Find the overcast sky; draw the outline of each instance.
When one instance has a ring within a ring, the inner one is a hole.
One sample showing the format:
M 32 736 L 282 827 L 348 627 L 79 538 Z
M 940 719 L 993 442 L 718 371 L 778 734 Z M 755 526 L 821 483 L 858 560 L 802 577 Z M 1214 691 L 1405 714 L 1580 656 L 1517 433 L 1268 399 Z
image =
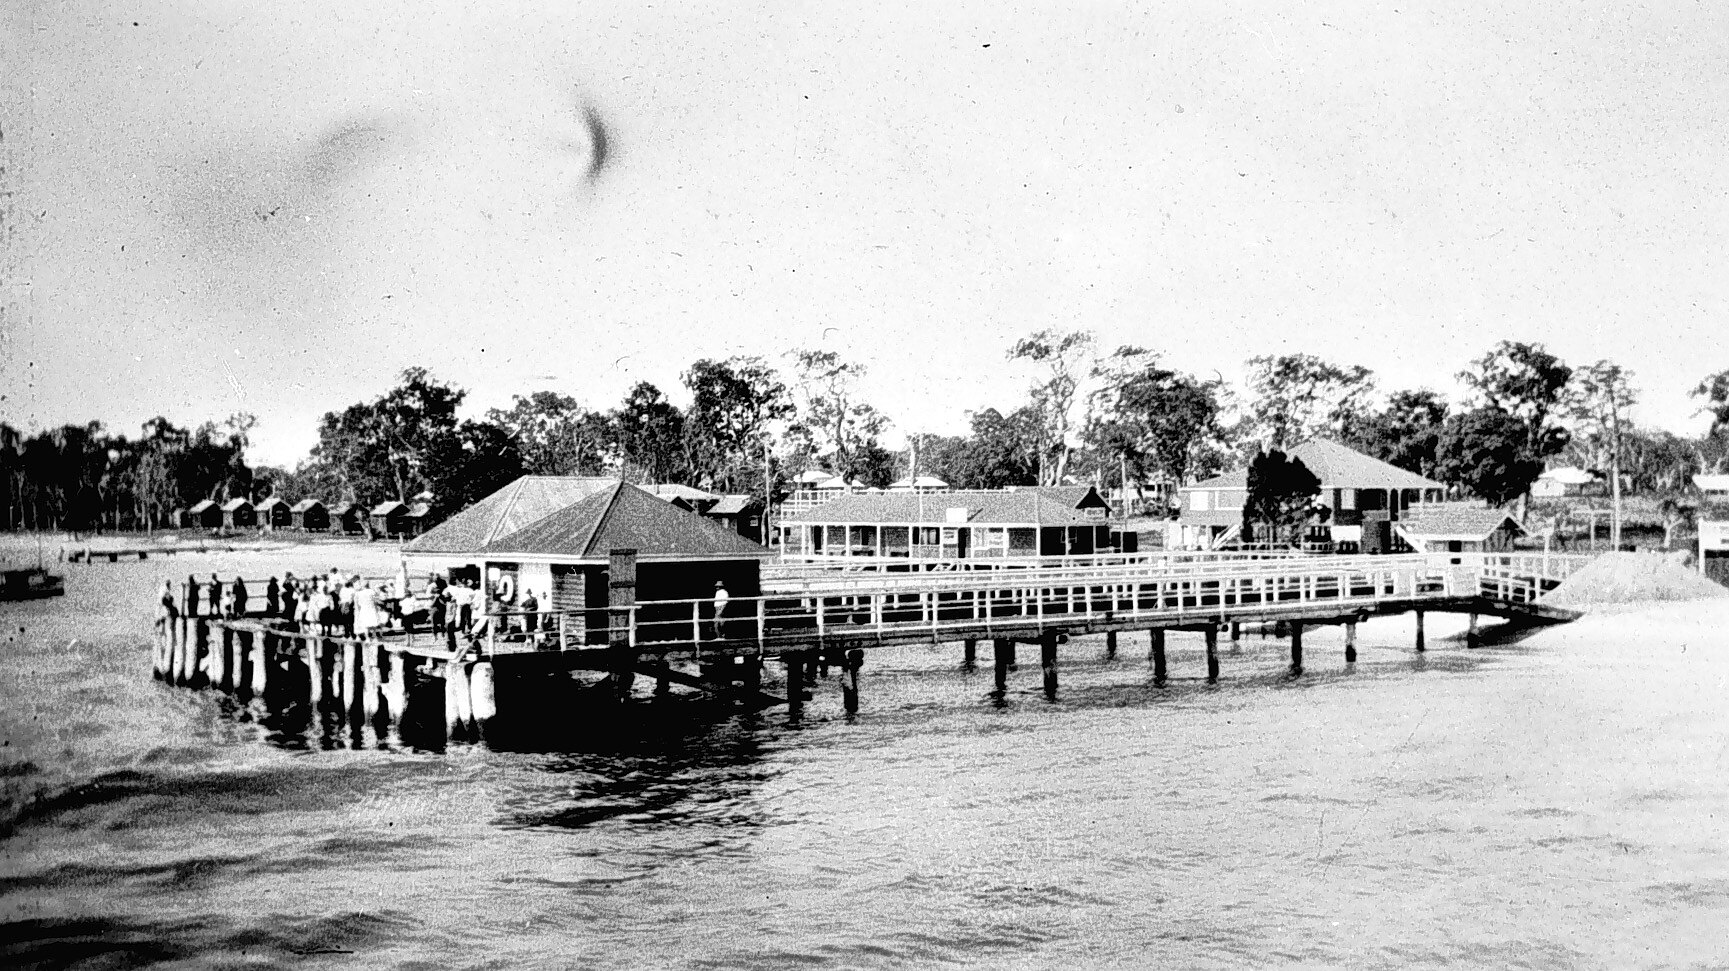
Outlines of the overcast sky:
M 1719 2 L 1433 4 L 880 4 L 773 4 L 749 13 L 633 4 L 550 5 L 309 2 L 24 3 L 6 4 L 4 148 L 13 203 L 0 418 L 31 428 L 95 418 L 126 432 L 158 412 L 187 425 L 244 410 L 258 414 L 256 458 L 292 463 L 314 442 L 317 415 L 384 392 L 402 367 L 425 364 L 484 408 L 548 386 L 608 408 L 638 379 L 677 395 L 677 374 L 695 359 L 828 346 L 870 366 L 869 394 L 903 431 L 959 432 L 967 409 L 1017 404 L 1026 381 L 1003 357 L 1011 341 L 1041 327 L 1091 327 L 1105 343 L 1151 346 L 1177 367 L 1238 380 L 1247 356 L 1302 351 L 1375 370 L 1383 390 L 1424 385 L 1457 396 L 1453 374 L 1500 338 L 1540 341 L 1572 364 L 1609 356 L 1636 373 L 1643 423 L 1696 430 L 1686 391 L 1729 359 L 1729 6 Z

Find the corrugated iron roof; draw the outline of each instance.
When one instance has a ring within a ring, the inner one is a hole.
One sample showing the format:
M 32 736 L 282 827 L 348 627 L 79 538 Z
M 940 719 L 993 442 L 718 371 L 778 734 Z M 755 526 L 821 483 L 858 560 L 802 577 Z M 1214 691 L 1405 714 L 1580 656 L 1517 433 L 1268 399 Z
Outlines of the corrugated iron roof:
M 291 512 L 304 512 L 308 511 L 314 507 L 325 507 L 321 501 L 314 499 L 304 499 L 296 503 L 291 508 Z
M 646 491 L 663 499 L 670 500 L 674 498 L 681 498 L 696 504 L 714 501 L 720 499 L 719 495 L 685 485 L 673 483 L 662 483 L 640 486 Z
M 1416 505 L 1401 514 L 1396 526 L 1408 536 L 1426 540 L 1454 539 L 1463 540 L 1481 540 L 1493 533 L 1505 522 L 1511 521 L 1517 533 L 1524 534 L 1524 530 L 1506 509 L 1487 508 L 1478 503 L 1468 502 L 1445 502 Z
M 603 490 L 618 481 L 609 477 L 525 476 L 451 517 L 404 546 L 406 553 L 472 553 L 499 539 Z
M 845 524 L 946 523 L 950 508 L 966 508 L 968 524 L 1011 523 L 1055 526 L 1093 524 L 1100 521 L 1085 514 L 1084 509 L 1109 507 L 1091 486 L 1051 486 L 1002 491 L 981 490 L 922 493 L 861 493 L 844 495 L 785 520 L 789 523 L 818 524 Z
M 279 497 L 275 496 L 271 496 L 257 503 L 255 508 L 260 511 L 276 507 L 277 506 L 285 505 L 285 501 Z
M 611 486 L 488 545 L 476 552 L 489 558 L 549 558 L 564 562 L 604 560 L 613 548 L 634 548 L 640 560 L 772 558 L 773 552 L 701 516 L 668 503 L 634 485 L 613 481 Z
M 408 507 L 402 502 L 393 500 L 389 500 L 381 503 L 371 509 L 371 515 L 378 516 L 387 516 L 400 510 L 406 510 Z
M 226 512 L 231 512 L 237 510 L 243 506 L 252 507 L 250 501 L 244 498 L 233 498 L 222 504 L 221 509 Z
M 752 508 L 759 507 L 761 501 L 754 496 L 730 494 L 722 496 L 707 512 L 708 515 L 738 515 Z
M 207 499 L 199 502 L 190 507 L 188 512 L 195 513 L 217 506 L 213 500 Z

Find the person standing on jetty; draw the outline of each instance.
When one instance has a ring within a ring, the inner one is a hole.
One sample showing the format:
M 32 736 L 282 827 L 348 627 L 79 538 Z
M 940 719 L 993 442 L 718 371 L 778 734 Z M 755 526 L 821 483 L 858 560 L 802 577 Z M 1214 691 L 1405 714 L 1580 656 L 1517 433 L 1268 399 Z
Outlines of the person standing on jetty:
M 208 601 L 209 616 L 214 618 L 222 616 L 225 602 L 224 588 L 214 571 L 206 589 L 206 597 Z
M 538 649 L 539 641 L 539 628 L 538 601 L 531 589 L 525 588 L 519 608 L 523 613 L 524 628 L 532 648 Z
M 714 586 L 712 632 L 714 640 L 724 639 L 725 633 L 723 619 L 730 597 L 723 581 L 716 581 Z
M 178 617 L 178 610 L 175 603 L 175 595 L 170 581 L 163 580 L 156 621 L 158 634 L 164 632 Z
M 248 597 L 248 591 L 241 577 L 237 575 L 231 588 L 230 617 L 235 618 L 244 618 L 246 614 Z
M 280 616 L 292 623 L 297 620 L 297 603 L 299 592 L 297 583 L 292 572 L 287 572 L 281 590 L 281 607 Z
M 281 590 L 279 582 L 273 574 L 268 580 L 265 592 L 266 617 L 274 617 L 278 615 L 280 602 Z
M 469 632 L 474 623 L 476 583 L 472 580 L 467 580 L 456 590 L 457 622 L 458 628 L 465 634 Z
M 199 616 L 199 585 L 195 576 L 189 574 L 187 582 L 187 608 L 188 616 L 193 617 Z

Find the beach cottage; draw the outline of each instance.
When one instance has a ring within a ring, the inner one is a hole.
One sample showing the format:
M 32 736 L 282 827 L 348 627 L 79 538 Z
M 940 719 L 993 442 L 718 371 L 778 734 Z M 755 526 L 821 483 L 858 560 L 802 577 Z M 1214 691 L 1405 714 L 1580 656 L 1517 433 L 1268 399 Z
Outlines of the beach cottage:
M 315 499 L 303 499 L 292 506 L 290 510 L 290 523 L 292 528 L 308 532 L 322 532 L 328 530 L 330 523 L 329 511 L 323 503 Z
M 260 528 L 273 531 L 290 527 L 292 519 L 289 505 L 279 497 L 271 496 L 259 502 L 255 508 L 256 521 Z
M 874 492 L 848 494 L 783 520 L 778 528 L 785 557 L 810 560 L 862 557 L 932 561 L 992 558 L 1085 555 L 1117 551 L 1121 538 L 1114 542 L 1106 502 L 1091 486 L 1027 487 L 1000 491 Z

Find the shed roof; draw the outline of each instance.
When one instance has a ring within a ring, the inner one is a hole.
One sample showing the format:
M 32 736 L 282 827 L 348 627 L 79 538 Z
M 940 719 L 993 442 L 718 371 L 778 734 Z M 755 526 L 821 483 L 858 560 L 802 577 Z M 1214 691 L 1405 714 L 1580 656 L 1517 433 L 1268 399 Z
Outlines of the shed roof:
M 656 496 L 669 501 L 675 498 L 681 498 L 698 505 L 720 499 L 719 495 L 682 484 L 670 483 L 662 483 L 640 486 L 645 490 Z
M 916 478 L 904 477 L 890 484 L 889 489 L 925 488 L 938 489 L 948 489 L 948 483 L 933 476 L 917 476 Z
M 257 503 L 255 508 L 260 511 L 286 505 L 285 501 L 279 497 L 275 496 L 271 496 Z
M 213 500 L 207 499 L 199 502 L 190 507 L 187 511 L 191 513 L 198 513 L 216 506 Z
M 296 503 L 291 507 L 291 512 L 305 512 L 310 510 L 315 507 L 324 508 L 324 504 L 320 500 L 308 498 Z
M 235 498 L 223 503 L 221 507 L 223 511 L 228 512 L 235 511 L 243 507 L 252 508 L 252 503 L 244 498 Z
M 814 485 L 828 481 L 834 475 L 823 470 L 817 469 L 808 469 L 794 478 L 794 482 L 804 485 Z
M 430 514 L 430 504 L 423 501 L 412 504 L 409 508 L 407 515 L 412 518 L 423 518 Z
M 1396 523 L 1397 528 L 1408 536 L 1425 540 L 1482 540 L 1498 530 L 1503 523 L 1511 522 L 1515 532 L 1522 535 L 1525 531 L 1506 509 L 1485 507 L 1476 502 L 1445 502 L 1414 505 L 1407 510 Z
M 523 476 L 497 492 L 477 502 L 405 545 L 404 553 L 472 553 L 501 538 L 605 489 L 617 481 L 609 477 Z
M 1384 462 L 1328 439 L 1313 439 L 1288 449 L 1287 455 L 1300 460 L 1320 481 L 1322 490 L 1343 488 L 1360 489 L 1438 490 L 1446 488 L 1443 484 Z M 1222 474 L 1187 487 L 1183 490 L 1231 488 L 1246 489 L 1247 467 Z
M 857 481 L 847 479 L 843 476 L 835 475 L 815 484 L 815 488 L 821 490 L 833 489 L 837 490 L 856 489 L 861 487 Z
M 1546 471 L 1539 475 L 1539 479 L 1548 480 L 1570 485 L 1580 485 L 1593 483 L 1598 481 L 1598 476 L 1586 470 L 1576 467 L 1564 467 Z
M 395 500 L 388 500 L 379 504 L 371 509 L 371 514 L 377 516 L 386 516 L 394 514 L 398 512 L 405 512 L 408 508 L 406 504 Z
M 605 560 L 613 548 L 635 549 L 640 560 L 652 561 L 769 558 L 774 553 L 703 517 L 673 505 L 633 485 L 615 481 L 608 487 L 492 543 L 477 552 L 490 558 L 530 558 L 572 562 Z
M 1083 511 L 1089 508 L 1108 509 L 1108 505 L 1091 486 L 1024 487 L 1013 491 L 960 491 L 925 493 L 860 493 L 844 495 L 784 521 L 789 523 L 820 524 L 924 523 L 937 524 L 948 522 L 948 509 L 966 508 L 968 524 L 1008 523 L 1058 526 L 1098 523 Z

